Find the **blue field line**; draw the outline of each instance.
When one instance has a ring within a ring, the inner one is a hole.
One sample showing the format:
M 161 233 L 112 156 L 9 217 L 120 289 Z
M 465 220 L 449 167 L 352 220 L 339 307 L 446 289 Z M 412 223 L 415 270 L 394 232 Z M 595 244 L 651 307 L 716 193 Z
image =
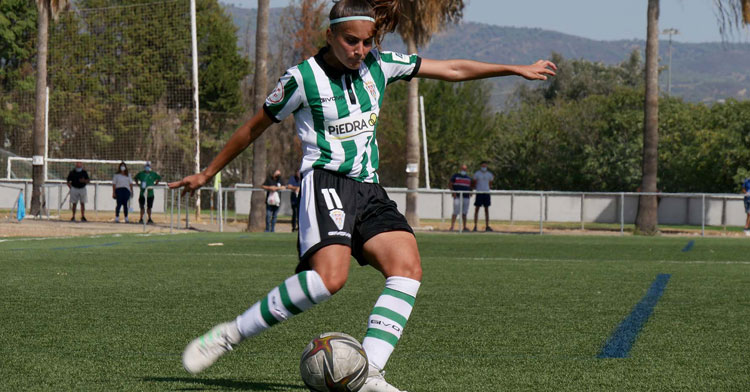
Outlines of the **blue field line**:
M 647 321 L 658 301 L 662 295 L 671 276 L 670 274 L 659 274 L 654 281 L 646 294 L 630 313 L 619 325 L 608 339 L 596 358 L 624 358 L 628 356 L 629 352 L 636 340 L 638 334 Z
M 695 240 L 690 240 L 686 246 L 682 249 L 682 252 L 686 252 L 691 251 L 695 243 Z

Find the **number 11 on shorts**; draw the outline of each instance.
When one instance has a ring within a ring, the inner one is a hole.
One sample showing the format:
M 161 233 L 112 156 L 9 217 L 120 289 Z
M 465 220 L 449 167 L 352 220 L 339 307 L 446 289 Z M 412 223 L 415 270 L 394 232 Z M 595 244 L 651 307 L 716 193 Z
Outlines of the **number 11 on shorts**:
M 343 209 L 343 205 L 337 193 L 335 188 L 322 188 L 321 191 L 327 206 L 328 210 L 339 209 Z

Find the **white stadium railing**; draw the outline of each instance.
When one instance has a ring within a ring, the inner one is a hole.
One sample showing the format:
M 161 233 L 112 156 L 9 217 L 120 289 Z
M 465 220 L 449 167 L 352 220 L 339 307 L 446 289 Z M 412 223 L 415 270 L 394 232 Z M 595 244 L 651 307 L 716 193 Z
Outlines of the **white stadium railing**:
M 706 226 L 743 226 L 746 219 L 741 194 L 678 193 L 522 191 L 490 191 L 492 198 L 490 213 L 491 219 L 513 223 L 538 221 L 538 234 L 544 234 L 545 223 L 579 223 L 582 230 L 589 223 L 619 224 L 620 233 L 624 235 L 625 225 L 634 223 L 640 195 L 653 195 L 659 197 L 659 225 L 688 225 L 701 227 L 701 234 L 705 235 Z M 204 187 L 199 192 L 209 192 L 209 219 L 221 232 L 228 221 L 230 204 L 234 204 L 233 213 L 236 222 L 237 215 L 248 215 L 251 192 L 266 192 L 247 184 L 238 184 L 231 187 L 222 188 Z M 422 219 L 443 220 L 452 218 L 452 193 L 465 193 L 448 190 L 422 189 L 411 191 L 401 188 L 386 188 L 390 196 L 404 213 L 406 194 L 412 192 L 419 193 L 418 212 Z M 190 228 L 190 198 L 182 197 L 181 193 L 169 189 L 163 183 L 154 187 L 156 202 L 153 209 L 155 213 L 169 214 L 170 229 L 182 223 L 184 214 L 185 227 Z M 45 215 L 49 220 L 51 211 L 56 210 L 59 217 L 63 210 L 67 210 L 68 190 L 65 182 L 60 180 L 49 180 L 44 186 Z M 0 184 L 0 208 L 13 209 L 19 191 L 24 190 L 27 209 L 30 203 L 31 180 L 2 180 Z M 92 181 L 88 192 L 93 191 L 93 202 L 89 196 L 89 207 L 92 203 L 95 215 L 102 211 L 113 211 L 115 204 L 109 196 L 110 181 Z M 282 191 L 282 216 L 291 214 L 288 201 L 289 191 Z M 458 214 L 459 230 L 463 227 L 462 216 Z M 473 195 L 477 192 L 467 192 Z

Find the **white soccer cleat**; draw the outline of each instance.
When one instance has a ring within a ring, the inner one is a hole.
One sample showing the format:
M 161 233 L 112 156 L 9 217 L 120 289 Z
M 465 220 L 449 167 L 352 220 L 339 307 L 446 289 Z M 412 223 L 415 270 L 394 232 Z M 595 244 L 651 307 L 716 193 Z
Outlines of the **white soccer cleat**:
M 387 382 L 384 378 L 384 371 L 377 369 L 375 366 L 371 365 L 369 367 L 368 377 L 359 392 L 406 392 L 399 389 L 393 386 Z
M 196 374 L 204 370 L 210 366 L 221 356 L 225 353 L 232 350 L 234 345 L 240 342 L 242 338 L 234 320 L 217 325 L 204 335 L 197 338 L 190 342 L 183 353 L 182 360 L 184 368 L 191 374 Z

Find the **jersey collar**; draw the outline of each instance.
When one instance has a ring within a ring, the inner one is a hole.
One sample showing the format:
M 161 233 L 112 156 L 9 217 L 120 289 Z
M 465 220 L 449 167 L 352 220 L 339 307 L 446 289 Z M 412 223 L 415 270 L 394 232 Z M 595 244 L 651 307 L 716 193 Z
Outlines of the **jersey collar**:
M 337 79 L 344 75 L 349 75 L 353 77 L 359 75 L 359 70 L 350 70 L 348 69 L 343 71 L 336 68 L 330 65 L 325 61 L 324 56 L 331 48 L 327 46 L 320 49 L 318 53 L 314 56 L 315 62 L 319 65 L 326 75 L 328 77 L 332 79 Z

